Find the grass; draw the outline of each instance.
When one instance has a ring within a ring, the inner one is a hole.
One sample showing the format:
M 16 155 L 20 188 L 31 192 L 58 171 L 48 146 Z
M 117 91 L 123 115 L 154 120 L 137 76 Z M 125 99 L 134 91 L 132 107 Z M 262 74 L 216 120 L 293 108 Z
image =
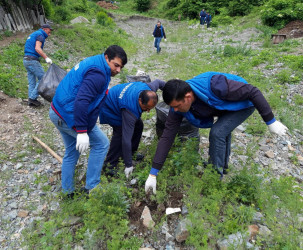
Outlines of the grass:
M 270 237 L 259 236 L 255 244 L 264 249 L 296 249 L 299 244 L 301 225 L 297 223 L 299 214 L 303 212 L 303 205 L 300 193 L 303 187 L 290 177 L 274 178 L 270 168 L 264 168 L 254 161 L 259 146 L 257 137 L 267 133 L 267 127 L 256 111 L 246 122 L 246 133 L 256 137 L 245 149 L 236 147 L 233 152 L 247 157 L 245 161 L 240 162 L 241 170 L 235 172 L 235 166 L 231 166 L 233 174 L 221 183 L 210 166 L 199 170 L 197 166 L 203 166 L 204 159 L 195 150 L 195 141 L 181 143 L 177 140 L 169 154 L 164 167 L 157 178 L 157 195 L 150 198 L 159 205 L 169 202 L 168 198 L 170 191 L 177 191 L 184 194 L 183 203 L 189 210 L 188 218 L 191 222 L 190 235 L 184 244 L 199 249 L 213 248 L 218 241 L 228 235 L 240 232 L 244 234 L 247 230 L 247 226 L 256 222 L 252 218 L 257 211 L 264 215 L 263 222 L 272 232 Z M 227 45 L 220 46 L 215 44 L 216 34 L 208 42 L 202 39 L 205 45 L 198 48 L 192 47 L 197 41 L 201 41 L 198 30 L 189 30 L 185 21 L 181 27 L 170 34 L 170 42 L 183 48 L 172 54 L 165 52 L 159 55 L 154 55 L 137 64 L 147 72 L 153 69 L 156 63 L 165 65 L 165 79 L 175 78 L 188 79 L 205 71 L 229 72 L 243 76 L 250 83 L 261 89 L 272 107 L 277 118 L 287 125 L 291 130 L 296 129 L 302 131 L 301 111 L 303 104 L 302 96 L 298 94 L 287 97 L 288 85 L 296 87 L 302 78 L 303 68 L 302 58 L 291 53 L 300 47 L 300 43 L 292 39 L 275 47 L 270 43 L 269 36 L 274 31 L 267 27 L 256 25 L 263 35 L 252 38 L 265 46 L 259 50 L 248 48 L 247 44 L 236 43 L 228 39 L 224 40 Z M 151 166 L 157 143 L 156 138 L 151 145 L 140 145 L 140 149 L 145 155 L 144 161 L 137 165 L 134 174 L 138 181 L 138 187 L 136 191 L 125 186 L 125 178 L 121 167 L 119 179 L 109 180 L 102 175 L 101 184 L 88 201 L 81 198 L 69 201 L 59 197 L 54 198 L 49 196 L 42 198 L 48 201 L 54 199 L 60 201 L 60 209 L 51 212 L 44 220 L 35 223 L 23 231 L 23 244 L 25 248 L 50 249 L 72 248 L 77 244 L 89 249 L 98 247 L 102 249 L 137 249 L 142 246 L 143 237 L 134 237 L 129 230 L 128 208 L 135 201 L 146 199 L 144 184 Z M 68 61 L 70 68 L 74 63 L 70 58 L 71 54 L 81 58 L 99 53 L 114 42 L 124 47 L 130 57 L 137 52 L 136 46 L 123 31 L 115 27 L 105 27 L 98 25 L 82 25 L 78 24 L 67 28 L 57 27 L 50 39 L 56 44 L 52 56 L 55 62 Z M 17 97 L 26 97 L 27 82 L 21 58 L 24 42 L 17 42 L 1 49 L 0 64 L 3 70 L 0 74 L 0 89 L 10 95 Z M 255 28 L 258 18 L 255 14 L 242 19 L 236 18 L 231 26 L 219 27 L 225 35 L 234 33 L 236 29 Z M 42 131 L 41 139 L 56 151 L 63 145 L 55 145 L 57 136 L 53 132 L 53 125 L 47 121 Z M 42 185 L 43 192 L 50 192 L 51 188 L 46 177 L 35 175 L 34 185 Z M 12 162 L 17 162 L 29 154 L 42 153 L 42 148 L 35 152 L 29 143 L 28 151 L 16 155 Z M 78 224 L 66 226 L 65 221 L 72 216 L 80 217 Z M 32 131 L 32 124 L 26 116 L 24 131 Z M 126 74 L 135 72 L 131 69 L 126 69 L 120 76 L 121 82 L 125 81 Z M 3 171 L 1 179 L 9 179 L 14 174 L 10 171 Z M 129 14 L 133 14 L 132 6 L 128 6 L 121 0 L 121 5 Z M 149 119 L 156 113 L 154 111 L 142 115 L 143 120 Z M 298 158 L 294 154 L 289 157 L 294 165 L 298 164 Z M 9 156 L 1 152 L 0 160 L 7 161 Z M 200 130 L 201 135 L 207 137 L 209 130 Z M 34 164 L 41 164 L 40 159 L 35 157 Z M 32 187 L 24 185 L 24 190 L 31 191 Z M 278 68 L 277 73 L 270 73 L 274 68 Z M 92 14 L 86 16 L 91 20 Z M 43 119 L 48 120 L 47 113 Z

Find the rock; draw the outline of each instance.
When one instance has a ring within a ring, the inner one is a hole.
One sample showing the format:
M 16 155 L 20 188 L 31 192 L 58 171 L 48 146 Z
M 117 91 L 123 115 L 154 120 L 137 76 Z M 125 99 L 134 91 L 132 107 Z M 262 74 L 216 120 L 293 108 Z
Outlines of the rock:
M 265 151 L 265 156 L 269 158 L 274 158 L 274 152 L 270 150 L 266 152 Z
M 259 225 L 259 235 L 264 238 L 265 238 L 271 235 L 272 231 L 271 233 L 271 230 L 267 228 L 267 227 L 263 225 Z
M 29 212 L 30 211 L 24 210 L 20 210 L 18 213 L 18 217 L 24 218 L 28 216 Z
M 62 225 L 63 226 L 65 227 L 79 224 L 82 220 L 82 218 L 74 216 L 71 216 L 67 218 L 68 219 L 63 220 Z
M 70 21 L 71 24 L 80 23 L 91 23 L 86 18 L 82 16 L 79 16 Z
M 237 249 L 243 249 L 242 245 L 244 241 L 242 234 L 239 232 L 235 234 L 233 234 L 228 236 L 227 239 L 222 240 L 218 240 L 217 243 L 219 250 Z
M 188 219 L 184 219 L 179 222 L 175 232 L 175 237 L 177 242 L 181 242 L 185 241 L 188 237 L 189 236 L 189 232 L 187 228 L 187 227 L 191 225 L 191 223 Z
M 143 219 L 143 225 L 148 228 L 153 228 L 155 226 L 155 222 L 153 221 L 151 216 L 150 209 L 146 206 L 145 206 L 141 216 L 141 219 Z

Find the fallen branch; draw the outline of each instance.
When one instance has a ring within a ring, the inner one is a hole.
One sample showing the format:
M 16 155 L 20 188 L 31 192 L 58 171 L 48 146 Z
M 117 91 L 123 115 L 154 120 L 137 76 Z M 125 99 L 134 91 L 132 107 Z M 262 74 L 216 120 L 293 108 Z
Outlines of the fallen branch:
M 50 148 L 43 142 L 35 136 L 32 136 L 34 140 L 35 140 L 45 149 L 54 157 L 62 164 L 62 158 L 58 155 Z

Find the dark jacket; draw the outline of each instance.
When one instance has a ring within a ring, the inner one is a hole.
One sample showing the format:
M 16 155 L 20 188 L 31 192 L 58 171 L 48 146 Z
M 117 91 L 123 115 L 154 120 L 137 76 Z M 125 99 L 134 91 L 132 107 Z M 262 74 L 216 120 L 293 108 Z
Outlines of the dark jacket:
M 156 25 L 155 24 L 155 28 L 153 34 L 154 37 L 159 37 L 163 38 L 163 36 L 166 40 L 166 35 L 164 29 L 162 25 L 159 27 Z

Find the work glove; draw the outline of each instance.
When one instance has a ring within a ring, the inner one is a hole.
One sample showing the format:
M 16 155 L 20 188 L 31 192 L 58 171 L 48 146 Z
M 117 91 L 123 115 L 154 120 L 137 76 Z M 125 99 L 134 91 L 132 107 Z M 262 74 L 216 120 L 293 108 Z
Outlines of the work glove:
M 134 167 L 132 166 L 130 167 L 126 167 L 124 171 L 126 178 L 128 179 L 132 173 L 134 169 Z
M 278 121 L 273 122 L 272 124 L 268 125 L 269 131 L 278 135 L 281 136 L 285 135 L 287 130 L 288 130 L 288 128 L 280 122 Z
M 167 40 L 168 39 L 164 39 L 165 43 Z
M 46 57 L 45 59 L 46 63 L 51 64 L 52 64 L 52 60 L 50 58 Z
M 152 189 L 153 190 L 153 194 L 156 194 L 156 182 L 157 184 L 156 176 L 152 175 L 149 175 L 149 176 L 146 181 L 145 184 L 145 192 L 148 193 L 149 191 L 149 189 Z
M 80 154 L 84 153 L 84 151 L 88 149 L 89 145 L 89 137 L 87 133 L 81 133 L 77 134 L 77 137 L 76 150 L 78 150 Z

